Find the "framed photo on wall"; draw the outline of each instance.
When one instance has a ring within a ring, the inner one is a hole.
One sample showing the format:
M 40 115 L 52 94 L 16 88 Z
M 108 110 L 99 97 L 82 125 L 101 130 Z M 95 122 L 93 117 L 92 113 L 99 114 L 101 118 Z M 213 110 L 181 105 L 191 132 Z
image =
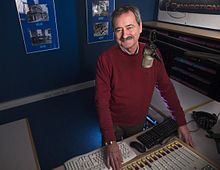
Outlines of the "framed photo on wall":
M 27 54 L 32 53 L 45 51 L 59 48 L 59 43 L 55 11 L 55 5 L 53 0 L 15 0 L 19 19 L 20 24 L 26 52 Z
M 115 1 L 113 0 L 86 0 L 86 9 L 87 29 L 87 40 L 88 44 L 93 43 L 101 42 L 106 41 L 110 41 L 114 39 L 113 29 L 111 23 L 111 15 L 115 7 Z

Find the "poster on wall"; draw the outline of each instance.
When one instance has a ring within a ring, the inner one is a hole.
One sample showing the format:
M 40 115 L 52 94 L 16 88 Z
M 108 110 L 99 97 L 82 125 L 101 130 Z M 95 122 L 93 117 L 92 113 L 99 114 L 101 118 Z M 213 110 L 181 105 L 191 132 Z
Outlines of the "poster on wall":
M 59 43 L 55 11 L 55 5 L 53 0 L 15 0 L 19 19 L 20 24 L 23 38 L 26 52 L 27 54 L 32 53 L 45 51 L 59 48 Z
M 219 17 L 220 19 L 220 1 L 218 0 L 167 0 L 159 0 L 158 13 L 158 20 L 161 21 L 175 23 L 190 26 L 200 27 L 212 29 L 219 30 L 220 26 Z
M 86 5 L 87 25 L 87 38 L 88 44 L 93 43 L 106 41 L 110 41 L 114 39 L 113 31 L 111 23 L 111 15 L 115 7 L 115 3 L 114 0 L 86 0 Z

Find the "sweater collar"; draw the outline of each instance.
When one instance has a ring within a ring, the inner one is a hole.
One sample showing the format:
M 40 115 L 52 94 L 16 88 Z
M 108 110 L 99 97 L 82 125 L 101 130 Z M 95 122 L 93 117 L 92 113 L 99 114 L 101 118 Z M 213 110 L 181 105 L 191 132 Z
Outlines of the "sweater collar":
M 139 44 L 138 42 L 138 46 L 134 54 L 131 53 L 123 47 L 119 45 L 120 49 L 124 52 L 129 55 L 134 55 L 138 54 L 139 50 Z

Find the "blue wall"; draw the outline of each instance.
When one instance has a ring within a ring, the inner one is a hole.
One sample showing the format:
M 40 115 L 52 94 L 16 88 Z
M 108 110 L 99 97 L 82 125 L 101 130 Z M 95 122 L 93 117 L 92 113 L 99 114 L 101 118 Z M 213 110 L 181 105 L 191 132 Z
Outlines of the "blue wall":
M 87 45 L 86 36 L 86 21 L 85 0 L 73 1 L 75 0 L 69 0 L 63 1 L 55 0 L 57 23 L 60 45 L 60 49 L 37 53 L 26 54 L 16 8 L 15 1 L 2 0 L 1 3 L 0 17 L 1 21 L 1 37 L 0 42 L 1 46 L 0 63 L 0 75 L 1 79 L 0 88 L 0 102 L 3 102 L 19 98 L 24 97 L 51 90 L 70 85 L 94 79 L 95 77 L 95 68 L 97 56 L 105 49 L 114 44 L 114 42 L 106 42 Z M 122 4 L 127 3 L 136 5 L 141 11 L 143 21 L 147 21 L 155 19 L 155 0 L 116 0 L 116 8 Z

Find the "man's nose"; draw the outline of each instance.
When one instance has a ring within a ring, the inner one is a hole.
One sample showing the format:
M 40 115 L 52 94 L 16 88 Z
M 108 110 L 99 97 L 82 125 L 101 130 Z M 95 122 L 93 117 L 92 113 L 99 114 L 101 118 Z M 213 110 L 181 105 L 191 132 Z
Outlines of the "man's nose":
M 122 36 L 123 38 L 127 38 L 128 36 L 129 35 L 127 30 L 125 29 L 123 29 L 122 32 Z

